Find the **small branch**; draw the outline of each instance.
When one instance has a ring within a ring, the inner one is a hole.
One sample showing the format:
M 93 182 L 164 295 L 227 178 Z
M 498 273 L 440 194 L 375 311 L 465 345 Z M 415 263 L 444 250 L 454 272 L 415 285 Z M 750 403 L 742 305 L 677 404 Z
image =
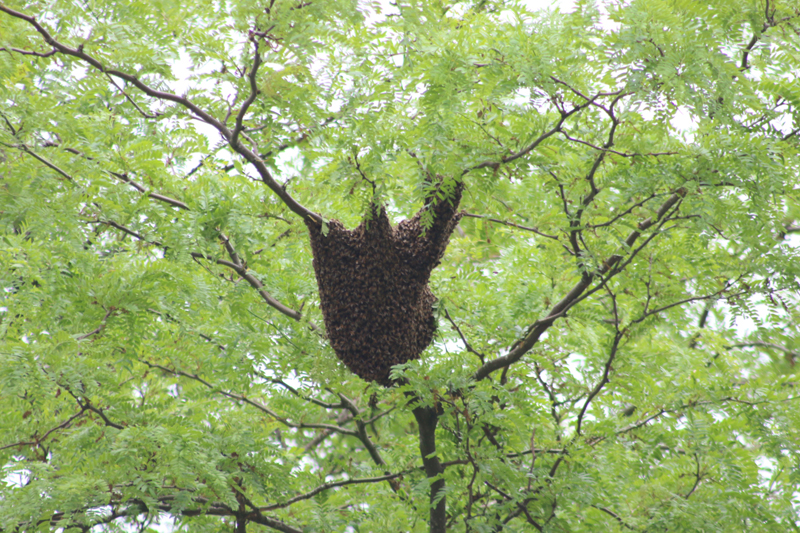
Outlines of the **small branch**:
M 498 369 L 507 367 L 520 359 L 536 344 L 543 333 L 559 318 L 565 315 L 572 307 L 598 290 L 612 277 L 622 271 L 638 252 L 652 240 L 658 233 L 653 233 L 642 245 L 630 254 L 628 261 L 621 263 L 623 255 L 615 254 L 609 257 L 596 273 L 584 272 L 578 282 L 573 287 L 549 312 L 545 318 L 537 320 L 528 329 L 525 335 L 514 343 L 507 354 L 488 361 L 478 369 L 474 375 L 474 380 L 479 381 L 485 378 Z M 663 224 L 669 218 L 664 218 L 670 210 L 677 205 L 686 193 L 685 189 L 679 189 L 664 202 L 657 212 L 655 217 L 651 217 L 639 223 L 636 230 L 632 231 L 625 241 L 626 248 L 631 248 L 644 231 L 658 224 Z M 586 292 L 595 276 L 608 274 L 590 291 Z
M 158 241 L 152 241 L 147 239 L 140 234 L 126 227 L 111 220 L 104 221 L 98 221 L 121 231 L 141 241 L 155 246 L 167 248 L 163 244 Z
M 602 378 L 592 390 L 586 400 L 577 418 L 576 429 L 576 434 L 581 436 L 581 429 L 584 416 L 589 405 L 595 397 L 599 394 L 602 389 L 609 381 L 609 377 L 612 365 L 618 352 L 619 344 L 626 330 L 616 332 L 608 358 L 605 364 Z
M 302 317 L 301 313 L 284 305 L 273 297 L 264 287 L 263 283 L 250 273 L 251 271 L 241 264 L 220 259 L 216 259 L 210 258 L 201 253 L 193 252 L 189 255 L 197 259 L 204 259 L 213 261 L 218 264 L 225 266 L 235 271 L 239 276 L 250 284 L 259 294 L 266 303 L 283 314 L 297 321 L 301 321 Z M 308 323 L 312 330 L 316 331 L 320 331 L 317 325 L 309 321 Z
M 800 132 L 800 128 L 798 128 L 796 129 L 782 137 L 782 140 L 785 141 L 799 134 Z
M 295 388 L 286 383 L 282 379 L 268 378 L 265 377 L 266 380 L 272 383 L 283 387 L 297 397 L 326 409 L 345 409 L 344 403 L 334 404 L 322 401 L 302 394 Z
M 304 452 L 308 453 L 315 448 L 331 435 L 335 432 L 328 430 L 323 430 L 304 446 Z M 343 425 L 353 419 L 353 415 L 346 411 L 342 411 L 336 420 L 339 425 Z
M 485 363 L 485 359 L 484 355 L 473 348 L 467 340 L 459 327 L 455 322 L 450 316 L 446 308 L 445 309 L 445 316 L 452 325 L 459 335 L 467 350 L 471 353 L 475 354 L 480 360 L 482 364 Z
M 153 114 L 147 113 L 141 109 L 133 99 L 133 98 L 126 93 L 114 80 L 107 72 L 106 76 L 108 79 L 123 95 L 134 107 L 140 114 L 146 118 L 151 119 L 155 119 L 163 115 L 159 113 Z
M 613 217 L 613 218 L 606 222 L 598 224 L 587 224 L 587 228 L 595 229 L 599 228 L 606 227 L 613 225 L 616 221 L 630 213 L 638 207 L 640 207 L 649 201 L 657 197 L 662 196 L 661 194 L 652 194 L 646 198 L 630 206 L 629 208 Z
M 592 507 L 601 511 L 607 514 L 617 520 L 621 525 L 627 529 L 631 530 L 636 531 L 636 529 L 626 523 L 619 515 L 604 507 L 602 507 L 592 504 Z
M 40 437 L 34 436 L 34 441 L 20 442 L 10 444 L 0 447 L 0 450 L 4 450 L 9 448 L 27 446 L 39 446 L 49 435 L 58 430 L 67 428 L 74 420 L 81 416 L 86 412 L 87 408 L 81 406 L 81 408 L 79 412 L 73 415 L 63 422 L 49 430 Z
M 589 107 L 590 103 L 584 103 L 567 112 L 562 112 L 559 120 L 553 128 L 543 133 L 527 146 L 517 152 L 504 156 L 498 161 L 485 161 L 474 166 L 467 168 L 462 172 L 462 176 L 474 170 L 485 168 L 491 168 L 496 169 L 502 164 L 509 163 L 526 155 L 532 151 L 548 138 L 560 131 L 566 119 L 581 110 Z
M 3 143 L 6 146 L 18 149 L 36 159 L 49 168 L 55 171 L 68 181 L 74 183 L 75 183 L 75 178 L 62 169 L 36 153 L 30 149 L 27 145 L 23 144 L 13 145 L 7 145 Z
M 58 51 L 54 49 L 44 53 L 15 48 L 13 47 L 1 47 L 0 51 L 12 52 L 17 53 L 22 55 L 26 55 L 45 58 L 56 54 Z
M 107 320 L 111 315 L 113 313 L 113 309 L 109 309 L 101 321 L 100 325 L 94 330 L 90 332 L 79 336 L 75 339 L 79 341 L 84 340 L 92 336 L 101 332 L 105 328 Z
M 232 269 L 257 290 L 259 294 L 266 303 L 285 315 L 297 321 L 302 319 L 301 313 L 290 308 L 278 301 L 265 289 L 263 284 L 258 279 L 254 277 L 242 262 L 239 256 L 233 248 L 229 240 L 224 234 L 220 234 L 220 237 L 223 242 L 227 252 L 231 255 L 233 262 L 219 259 L 210 258 L 199 252 L 191 252 L 190 255 L 195 259 L 206 259 L 215 263 Z M 166 248 L 160 241 L 149 241 L 140 234 L 124 226 L 112 221 L 105 221 L 105 223 L 135 238 L 153 245 Z M 318 327 L 315 323 L 309 321 L 308 323 L 312 330 L 316 331 L 320 331 Z
M 663 156 L 678 155 L 678 152 L 664 152 L 642 153 L 626 153 L 617 151 L 609 148 L 596 146 L 586 141 L 572 137 L 564 131 L 562 129 L 560 132 L 564 137 L 573 142 L 579 143 L 598 151 L 610 153 L 626 158 L 650 156 L 656 157 L 659 156 Z
M 345 408 L 352 414 L 357 426 L 357 436 L 365 446 L 372 459 L 378 465 L 383 466 L 387 465 L 385 461 L 381 456 L 377 448 L 369 437 L 366 431 L 367 424 L 358 417 L 362 413 L 353 402 L 343 394 L 337 392 L 337 394 L 341 400 Z
M 246 518 L 252 522 L 260 524 L 281 532 L 284 533 L 302 533 L 305 531 L 289 525 L 279 520 L 264 516 L 259 512 L 254 513 L 249 513 Z
M 81 398 L 70 390 L 67 386 L 61 385 L 75 400 L 82 411 L 88 410 L 93 412 L 100 416 L 100 417 L 107 426 L 120 430 L 124 430 L 124 426 L 111 421 L 105 414 L 102 409 L 95 406 L 85 397 Z
M 264 183 L 279 197 L 288 208 L 296 214 L 319 225 L 323 223 L 322 216 L 309 210 L 297 202 L 292 196 L 288 194 L 274 178 L 262 159 L 254 152 L 243 146 L 238 140 L 233 138 L 231 130 L 224 124 L 192 102 L 188 97 L 154 89 L 145 83 L 138 77 L 106 66 L 99 60 L 83 51 L 83 47 L 72 48 L 55 39 L 37 20 L 35 16 L 27 15 L 0 4 L 0 11 L 19 19 L 23 20 L 32 26 L 42 37 L 47 43 L 60 53 L 79 59 L 104 74 L 119 78 L 131 84 L 151 98 L 175 103 L 189 111 L 195 117 L 212 126 L 227 140 L 232 148 L 247 161 L 255 167 Z
M 731 288 L 735 282 L 727 282 L 723 288 L 711 294 L 702 296 L 695 296 L 686 298 L 643 313 L 639 318 L 631 321 L 631 324 L 639 323 L 652 316 L 674 307 L 697 301 L 703 301 L 715 298 Z M 742 291 L 731 295 L 732 296 L 739 296 L 747 293 L 747 291 Z
M 178 200 L 156 193 L 150 192 L 142 185 L 134 181 L 125 173 L 119 173 L 110 171 L 106 171 L 111 175 L 119 180 L 129 184 L 140 192 L 147 195 L 149 197 L 160 201 L 184 210 L 190 210 L 188 205 Z
M 544 233 L 534 227 L 527 227 L 511 222 L 493 218 L 483 215 L 479 215 L 466 212 L 460 213 L 465 217 L 483 219 L 493 222 L 512 227 L 532 232 L 543 237 L 558 241 L 559 239 L 557 236 Z
M 236 117 L 235 126 L 230 136 L 230 144 L 234 147 L 239 146 L 239 136 L 242 132 L 244 128 L 243 121 L 249 107 L 255 100 L 259 92 L 257 86 L 256 76 L 261 62 L 261 58 L 259 50 L 259 44 L 257 40 L 251 39 L 254 46 L 254 57 L 252 66 L 248 75 L 250 89 L 250 93 L 248 97 L 242 105 Z
M 146 360 L 140 359 L 138 360 L 150 368 L 155 368 L 176 376 L 180 376 L 188 378 L 198 382 L 216 393 L 233 400 L 242 402 L 252 406 L 288 427 L 299 429 L 321 429 L 328 430 L 355 437 L 359 437 L 355 431 L 340 427 L 327 424 L 319 424 L 313 423 L 309 424 L 301 422 L 295 423 L 279 415 L 264 405 L 243 395 L 237 394 L 223 390 L 214 386 L 210 383 L 197 375 L 177 370 L 173 370 L 160 364 L 152 363 Z
M 725 347 L 726 349 L 750 347 L 760 347 L 778 350 L 783 353 L 792 360 L 797 360 L 800 356 L 799 352 L 789 349 L 784 346 L 770 342 L 760 341 L 752 341 L 750 342 L 738 343 L 726 346 Z
M 389 474 L 382 476 L 367 478 L 359 478 L 336 482 L 325 483 L 308 492 L 294 497 L 286 501 L 281 503 L 259 508 L 259 511 L 270 511 L 287 507 L 299 501 L 309 499 L 316 495 L 329 489 L 351 485 L 360 484 L 368 484 L 381 482 L 394 479 L 403 476 L 406 472 L 399 472 L 401 473 Z
M 503 490 L 487 481 L 484 481 L 484 485 L 496 492 L 506 500 L 514 503 L 517 507 L 516 511 L 512 513 L 509 517 L 504 520 L 504 524 L 508 522 L 512 519 L 524 513 L 527 521 L 530 524 L 538 531 L 543 531 L 543 527 L 537 522 L 533 518 L 530 514 L 527 508 L 527 503 L 529 499 L 522 501 L 515 501 L 514 498 Z
M 98 60 L 84 52 L 82 47 L 72 48 L 56 40 L 37 20 L 35 16 L 31 16 L 14 10 L 0 3 L 0 11 L 29 23 L 53 49 L 64 54 L 81 60 L 102 73 L 120 78 L 132 84 L 149 96 L 161 100 L 166 100 L 181 105 L 222 132 L 229 133 L 225 127 L 210 115 L 191 102 L 188 98 L 179 96 L 171 93 L 154 89 L 142 82 L 138 77 L 113 69 L 108 68 Z
M 699 457 L 696 452 L 694 455 L 696 465 L 695 474 L 695 481 L 693 486 L 686 495 L 683 496 L 684 499 L 688 499 L 697 489 L 703 477 L 701 470 Z

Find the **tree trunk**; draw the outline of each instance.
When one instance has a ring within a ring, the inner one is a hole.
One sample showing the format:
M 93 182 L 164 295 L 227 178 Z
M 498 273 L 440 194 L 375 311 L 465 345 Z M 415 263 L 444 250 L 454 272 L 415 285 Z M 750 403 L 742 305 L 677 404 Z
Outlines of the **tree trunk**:
M 420 450 L 426 475 L 429 479 L 438 478 L 431 482 L 430 497 L 430 533 L 444 533 L 446 529 L 446 499 L 443 494 L 434 507 L 437 495 L 445 489 L 445 481 L 443 477 L 436 477 L 443 474 L 444 470 L 436 454 L 435 430 L 438 422 L 438 415 L 433 407 L 418 407 L 412 411 L 419 425 Z

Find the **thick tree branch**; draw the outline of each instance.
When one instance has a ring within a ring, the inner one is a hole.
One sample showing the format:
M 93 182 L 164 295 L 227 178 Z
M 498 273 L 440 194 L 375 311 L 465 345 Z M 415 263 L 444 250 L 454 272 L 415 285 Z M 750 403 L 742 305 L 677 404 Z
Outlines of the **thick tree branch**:
M 447 526 L 445 487 L 444 469 L 436 453 L 436 442 L 435 433 L 438 422 L 438 416 L 434 407 L 419 406 L 412 410 L 418 424 L 420 452 L 427 478 L 431 481 L 430 492 L 430 533 L 445 533 Z

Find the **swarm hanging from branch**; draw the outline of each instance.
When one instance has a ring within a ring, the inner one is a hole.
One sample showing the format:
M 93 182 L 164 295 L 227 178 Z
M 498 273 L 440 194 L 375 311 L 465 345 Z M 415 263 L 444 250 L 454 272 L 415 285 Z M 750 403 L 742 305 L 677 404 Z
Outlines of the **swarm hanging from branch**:
M 416 359 L 432 340 L 435 328 L 432 305 L 437 300 L 428 287 L 429 276 L 443 255 L 451 234 L 461 217 L 456 211 L 461 197 L 462 186 L 459 182 L 442 200 L 431 194 L 426 206 L 413 217 L 392 227 L 383 206 L 373 206 L 372 216 L 353 230 L 347 230 L 339 220 L 329 221 L 325 236 L 321 225 L 307 219 L 313 256 L 313 264 L 320 292 L 321 306 L 329 340 L 338 357 L 352 371 L 363 379 L 390 386 L 389 374 L 392 366 Z M 427 210 L 433 210 L 433 225 L 424 231 L 420 221 Z

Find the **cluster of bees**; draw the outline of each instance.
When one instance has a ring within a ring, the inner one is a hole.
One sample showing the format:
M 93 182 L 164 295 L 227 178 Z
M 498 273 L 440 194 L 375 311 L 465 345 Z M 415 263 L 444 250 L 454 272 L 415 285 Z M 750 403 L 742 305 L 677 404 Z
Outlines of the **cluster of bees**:
M 389 377 L 391 367 L 417 358 L 432 341 L 436 326 L 432 307 L 436 299 L 427 285 L 432 269 L 440 263 L 449 239 L 461 216 L 456 210 L 461 196 L 461 186 L 457 185 L 454 197 L 429 204 L 413 217 L 393 227 L 383 207 L 374 206 L 372 215 L 353 230 L 348 230 L 337 220 L 328 221 L 326 230 L 313 222 L 308 222 L 314 266 L 328 339 L 340 360 L 353 372 L 365 380 L 389 386 L 393 383 Z M 421 220 L 428 210 L 433 210 L 433 223 L 424 232 Z

